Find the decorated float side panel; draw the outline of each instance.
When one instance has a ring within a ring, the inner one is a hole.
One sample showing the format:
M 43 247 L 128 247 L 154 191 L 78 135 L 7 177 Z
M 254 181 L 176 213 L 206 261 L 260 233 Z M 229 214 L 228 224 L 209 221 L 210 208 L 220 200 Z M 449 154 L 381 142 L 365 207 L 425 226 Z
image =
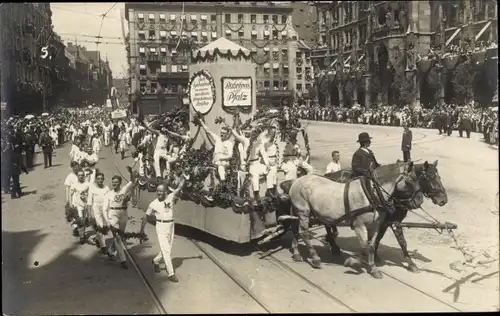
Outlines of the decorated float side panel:
M 195 108 L 203 117 L 205 123 L 212 132 L 219 133 L 221 125 L 214 123 L 217 117 L 223 118 L 229 125 L 233 125 L 233 113 L 238 109 L 242 122 L 246 122 L 256 110 L 256 94 L 255 67 L 251 62 L 245 61 L 240 62 L 234 61 L 219 61 L 216 63 L 201 63 L 190 66 L 190 85 L 189 90 L 190 104 L 190 117 L 193 118 L 195 113 Z M 204 132 L 200 131 L 199 135 L 194 143 L 193 148 L 199 148 L 204 142 L 210 149 L 210 145 Z M 190 127 L 191 135 L 195 135 L 198 128 L 190 121 Z M 211 96 L 208 91 L 213 89 L 214 100 L 210 107 L 210 100 Z M 210 79 L 201 79 L 207 75 Z
M 188 94 L 190 106 L 190 135 L 195 138 L 192 148 L 199 148 L 204 144 L 208 150 L 213 146 L 204 131 L 192 122 L 195 115 L 200 115 L 209 129 L 219 135 L 222 125 L 216 123 L 221 118 L 232 127 L 234 113 L 239 112 L 242 123 L 248 120 L 256 110 L 256 97 L 255 66 L 249 61 L 219 60 L 215 63 L 202 63 L 190 65 L 190 80 L 188 88 Z M 259 237 L 263 228 L 259 226 L 256 232 L 252 225 L 251 214 L 237 214 L 230 208 L 208 207 L 189 201 L 179 201 L 174 213 L 177 223 L 198 229 L 226 240 L 230 240 L 239 243 L 245 243 L 254 238 Z

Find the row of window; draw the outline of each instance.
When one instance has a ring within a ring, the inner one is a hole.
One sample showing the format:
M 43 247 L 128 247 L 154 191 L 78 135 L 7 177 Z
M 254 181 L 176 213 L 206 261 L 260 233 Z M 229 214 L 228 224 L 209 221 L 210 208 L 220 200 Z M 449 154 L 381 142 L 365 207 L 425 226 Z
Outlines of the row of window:
M 139 54 L 144 56 L 146 53 L 155 55 L 159 53 L 161 55 L 166 56 L 168 52 L 171 55 L 176 55 L 177 51 L 170 47 L 158 47 L 160 48 L 154 47 L 139 47 Z M 271 58 L 272 57 L 277 57 L 281 55 L 284 59 L 288 59 L 288 48 L 283 48 L 273 47 L 272 49 L 268 47 L 264 47 L 263 50 L 264 52 L 269 54 Z M 302 59 L 303 57 L 307 59 L 311 56 L 309 52 L 304 53 L 300 51 L 296 53 L 296 59 Z M 257 51 L 257 48 L 250 49 L 255 52 Z
M 194 40 L 197 41 L 201 39 L 204 40 L 208 40 L 209 36 L 213 39 L 219 38 L 217 32 L 204 32 L 206 31 L 198 32 L 194 31 L 189 33 L 187 32 L 182 32 L 172 31 L 168 32 L 163 30 L 159 32 L 159 38 L 164 40 L 168 38 L 172 38 L 176 39 L 180 36 L 185 37 L 190 37 Z M 256 31 L 255 29 L 250 32 L 251 39 L 256 40 L 275 40 L 284 39 L 288 38 L 288 31 L 284 30 L 280 32 L 276 30 L 271 31 L 265 30 L 261 32 Z M 138 32 L 138 38 L 140 41 L 153 40 L 157 40 L 157 34 L 155 30 L 149 30 L 147 34 L 143 29 Z M 240 30 L 236 32 L 229 30 L 225 30 L 225 37 L 231 39 L 242 39 L 246 38 L 244 30 Z M 296 39 L 295 35 L 293 38 Z
M 279 15 L 257 14 L 224 14 L 224 23 L 237 23 L 266 24 L 272 23 L 275 24 L 286 24 L 289 16 L 285 15 L 277 16 Z M 182 21 L 191 22 L 198 21 L 198 14 L 183 15 L 169 14 L 169 21 L 172 23 L 177 23 L 177 21 Z M 154 13 L 148 13 L 147 16 L 148 23 L 154 23 L 157 21 L 161 23 L 167 23 L 167 15 L 163 13 L 158 14 Z M 138 12 L 137 17 L 139 23 L 144 23 L 146 19 L 146 14 Z M 204 21 L 208 21 L 208 16 L 203 14 L 199 16 L 199 20 Z M 217 16 L 213 14 L 209 16 L 212 23 L 217 21 Z
M 140 81 L 140 91 L 143 93 L 149 92 L 150 93 L 155 93 L 162 88 L 165 93 L 179 93 L 187 91 L 187 85 L 181 84 L 168 84 L 163 87 L 156 82 L 150 82 L 149 87 L 145 81 Z M 257 81 L 257 90 L 272 90 L 276 91 L 281 90 L 288 90 L 288 81 L 286 80 L 281 81 L 277 80 L 273 81 L 271 86 L 271 81 L 266 80 L 262 81 Z M 301 84 L 296 84 L 296 91 L 301 91 L 306 92 L 311 88 L 311 84 L 307 83 L 305 85 Z

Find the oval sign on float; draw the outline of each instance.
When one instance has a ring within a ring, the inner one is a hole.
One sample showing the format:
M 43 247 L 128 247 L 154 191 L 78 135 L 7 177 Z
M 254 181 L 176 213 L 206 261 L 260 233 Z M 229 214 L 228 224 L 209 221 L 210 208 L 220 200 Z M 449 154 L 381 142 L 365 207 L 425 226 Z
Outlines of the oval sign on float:
M 215 85 L 212 75 L 206 70 L 201 70 L 201 71 L 194 73 L 190 79 L 189 84 L 189 92 L 188 94 L 190 103 L 195 111 L 200 114 L 204 115 L 210 112 L 216 100 Z

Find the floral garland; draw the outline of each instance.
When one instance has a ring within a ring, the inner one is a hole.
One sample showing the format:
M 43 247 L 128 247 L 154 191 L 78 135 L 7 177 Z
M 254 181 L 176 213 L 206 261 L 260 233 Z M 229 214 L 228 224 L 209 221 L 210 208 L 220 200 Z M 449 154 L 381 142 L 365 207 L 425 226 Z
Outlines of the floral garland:
M 260 46 L 252 39 L 251 41 L 253 45 L 259 49 L 262 49 L 268 46 L 270 41 L 271 40 L 264 40 L 266 41 L 264 45 Z
M 224 26 L 228 27 L 227 28 L 233 32 L 239 32 L 244 26 L 244 24 L 241 24 L 239 28 L 233 30 L 230 25 L 229 23 L 225 23 Z
M 176 24 L 172 24 L 174 25 L 170 28 L 167 27 L 167 24 L 161 24 L 162 29 L 168 32 L 169 32 L 173 31 L 177 29 L 177 25 Z
M 260 61 L 256 60 L 255 55 L 256 54 L 252 54 L 251 57 L 253 62 L 259 65 L 264 65 L 264 64 L 269 62 L 270 58 L 268 55 L 266 56 L 264 61 Z
M 280 31 L 275 24 L 273 24 L 273 28 L 279 32 L 282 33 L 280 32 L 284 31 L 287 27 L 286 23 L 285 25 Z
M 188 29 L 186 25 L 186 30 L 187 32 L 191 32 L 197 29 L 198 28 L 197 24 L 194 24 L 192 29 Z

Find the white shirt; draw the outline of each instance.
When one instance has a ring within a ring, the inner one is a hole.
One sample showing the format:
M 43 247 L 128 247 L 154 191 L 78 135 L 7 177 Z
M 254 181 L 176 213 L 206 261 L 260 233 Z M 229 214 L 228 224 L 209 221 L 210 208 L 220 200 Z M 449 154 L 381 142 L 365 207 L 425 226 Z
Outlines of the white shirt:
M 109 186 L 104 186 L 101 188 L 96 185 L 91 185 L 89 189 L 89 191 L 87 205 L 98 208 L 98 209 L 102 210 L 104 205 L 104 202 L 106 194 L 109 190 Z
M 113 190 L 108 191 L 105 195 L 103 210 L 106 212 L 110 209 L 121 209 L 126 210 L 131 190 L 133 183 L 129 182 L 124 186 L 117 192 Z
M 158 198 L 154 200 L 150 203 L 146 212 L 146 215 L 155 215 L 158 220 L 173 220 L 173 202 L 174 194 L 168 194 L 165 199 L 165 200 L 160 202 Z
M 81 182 L 77 181 L 73 182 L 70 187 L 71 200 L 71 204 L 75 207 L 79 209 L 83 209 L 85 207 L 86 203 L 87 202 L 82 199 L 82 193 L 88 190 L 90 185 L 89 182 Z
M 71 172 L 66 178 L 64 182 L 64 186 L 71 187 L 72 183 L 78 181 L 78 178 L 74 172 Z
M 224 141 L 216 140 L 214 146 L 214 160 L 217 161 L 224 159 L 225 160 L 229 159 L 233 155 L 234 143 L 229 139 Z
M 157 138 L 156 146 L 155 147 L 155 151 L 165 151 L 167 150 L 167 146 L 168 138 L 164 135 L 160 133 L 159 134 Z
M 326 168 L 325 174 L 327 173 L 331 173 L 336 172 L 341 170 L 341 166 L 340 163 L 337 163 L 332 161 L 332 162 L 329 163 Z

